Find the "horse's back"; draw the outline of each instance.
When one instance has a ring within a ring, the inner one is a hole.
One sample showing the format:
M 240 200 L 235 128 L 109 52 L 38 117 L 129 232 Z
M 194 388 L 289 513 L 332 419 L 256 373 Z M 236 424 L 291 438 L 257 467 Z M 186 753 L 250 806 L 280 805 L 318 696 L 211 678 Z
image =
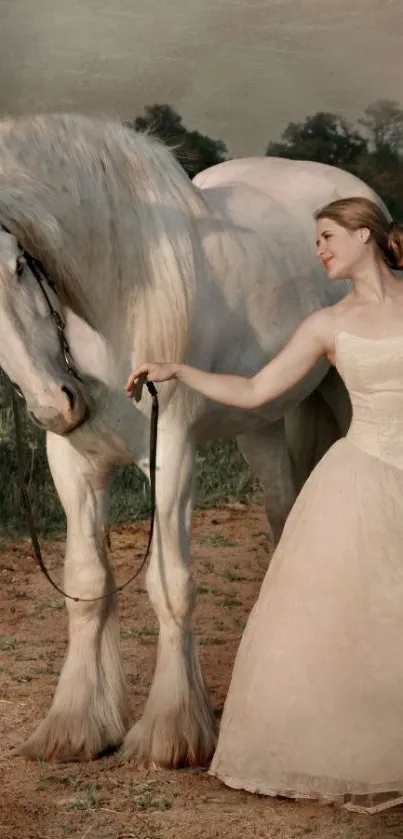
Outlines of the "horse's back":
M 341 197 L 362 196 L 377 201 L 388 216 L 388 211 L 374 191 L 356 176 L 344 170 L 322 163 L 270 157 L 256 157 L 226 161 L 196 175 L 193 182 L 203 196 L 205 204 L 213 217 L 218 216 L 224 223 L 220 229 L 219 249 L 226 249 L 227 264 L 222 283 L 229 288 L 245 283 L 249 296 L 259 285 L 259 311 L 269 313 L 274 323 L 281 323 L 280 335 L 285 327 L 286 334 L 313 309 L 336 302 L 348 290 L 345 283 L 329 283 L 325 272 L 318 262 L 315 251 L 315 212 L 328 203 Z M 204 236 L 205 246 L 211 250 L 218 249 L 213 236 L 214 223 L 208 238 Z M 279 299 L 276 304 L 270 291 L 278 295 L 280 287 L 283 291 L 280 322 Z
M 300 208 L 312 214 L 325 204 L 340 197 L 353 196 L 363 196 L 380 203 L 387 214 L 386 209 L 374 191 L 355 175 L 336 167 L 314 161 L 294 160 L 272 157 L 254 157 L 226 161 L 202 171 L 194 178 L 193 183 L 202 190 L 208 201 L 209 192 L 213 201 L 215 195 L 226 193 L 228 205 L 234 204 L 238 192 L 249 188 L 251 194 L 260 195 L 260 199 L 289 209 L 291 215 L 297 214 Z

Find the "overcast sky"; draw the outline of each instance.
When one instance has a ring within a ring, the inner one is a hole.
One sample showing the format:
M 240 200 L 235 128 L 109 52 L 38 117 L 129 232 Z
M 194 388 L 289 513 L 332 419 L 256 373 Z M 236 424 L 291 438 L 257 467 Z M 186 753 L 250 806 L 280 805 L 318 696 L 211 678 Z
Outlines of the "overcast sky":
M 391 98 L 403 105 L 403 0 L 0 0 L 0 110 L 17 113 L 39 110 L 67 110 L 102 111 L 125 118 L 141 114 L 144 104 L 169 103 L 180 113 L 187 128 L 199 130 L 225 142 L 233 155 L 263 154 L 269 140 L 277 140 L 286 124 L 321 110 L 335 111 L 354 122 L 368 104 L 379 98 Z

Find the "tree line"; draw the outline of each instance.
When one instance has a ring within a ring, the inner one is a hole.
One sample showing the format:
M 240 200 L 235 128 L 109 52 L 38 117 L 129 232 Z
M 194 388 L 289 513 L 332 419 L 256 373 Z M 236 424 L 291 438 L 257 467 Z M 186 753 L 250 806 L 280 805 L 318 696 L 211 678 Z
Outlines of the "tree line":
M 394 100 L 382 99 L 370 104 L 354 126 L 344 118 L 331 112 L 319 111 L 300 122 L 290 122 L 283 132 L 279 141 L 270 141 L 262 154 L 304 160 L 311 160 L 338 166 L 355 174 L 371 186 L 383 199 L 396 219 L 403 221 L 403 110 Z M 184 125 L 181 117 L 171 106 L 155 104 L 144 108 L 144 114 L 126 123 L 130 128 L 154 134 L 171 147 L 175 155 L 191 178 L 204 169 L 229 159 L 228 150 L 223 140 L 215 140 L 197 131 L 189 131 Z

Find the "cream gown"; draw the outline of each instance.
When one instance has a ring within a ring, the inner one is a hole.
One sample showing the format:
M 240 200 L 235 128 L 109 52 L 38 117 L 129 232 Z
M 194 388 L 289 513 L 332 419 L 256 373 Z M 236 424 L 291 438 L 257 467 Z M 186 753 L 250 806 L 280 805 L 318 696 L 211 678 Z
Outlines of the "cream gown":
M 353 419 L 347 437 L 328 450 L 307 481 L 290 514 L 242 638 L 223 715 L 218 743 L 210 771 L 229 786 L 263 794 L 336 802 L 356 811 L 373 812 L 403 803 L 403 336 L 371 340 L 340 331 L 336 336 L 336 364 L 352 399 Z

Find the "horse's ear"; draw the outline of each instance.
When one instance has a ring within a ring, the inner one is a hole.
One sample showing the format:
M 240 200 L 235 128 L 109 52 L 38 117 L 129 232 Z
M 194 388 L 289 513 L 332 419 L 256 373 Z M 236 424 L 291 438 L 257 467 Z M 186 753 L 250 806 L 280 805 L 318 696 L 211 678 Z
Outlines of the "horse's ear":
M 57 261 L 57 255 L 62 252 L 63 244 L 63 239 L 62 230 L 60 224 L 51 214 L 41 211 L 41 215 L 40 219 L 36 218 L 35 213 L 27 214 L 13 222 L 13 230 L 21 246 L 33 257 L 46 264 L 48 260 Z

